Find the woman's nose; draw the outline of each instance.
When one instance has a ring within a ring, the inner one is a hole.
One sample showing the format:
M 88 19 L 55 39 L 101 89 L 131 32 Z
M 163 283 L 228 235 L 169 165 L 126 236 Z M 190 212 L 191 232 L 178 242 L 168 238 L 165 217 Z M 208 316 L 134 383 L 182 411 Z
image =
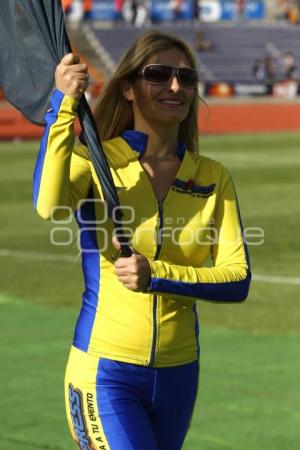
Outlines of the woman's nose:
M 178 76 L 174 74 L 172 77 L 170 84 L 170 91 L 171 89 L 174 93 L 175 92 L 179 91 L 180 87 L 180 82 L 179 84 Z

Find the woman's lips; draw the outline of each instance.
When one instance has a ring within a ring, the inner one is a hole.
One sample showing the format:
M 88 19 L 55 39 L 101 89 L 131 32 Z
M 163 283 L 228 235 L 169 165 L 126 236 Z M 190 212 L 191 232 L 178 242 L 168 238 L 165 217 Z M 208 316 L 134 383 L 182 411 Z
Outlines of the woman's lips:
M 173 106 L 179 106 L 183 105 L 183 101 L 179 99 L 169 98 L 161 98 L 163 99 L 159 99 L 159 103 L 164 104 L 162 105 Z

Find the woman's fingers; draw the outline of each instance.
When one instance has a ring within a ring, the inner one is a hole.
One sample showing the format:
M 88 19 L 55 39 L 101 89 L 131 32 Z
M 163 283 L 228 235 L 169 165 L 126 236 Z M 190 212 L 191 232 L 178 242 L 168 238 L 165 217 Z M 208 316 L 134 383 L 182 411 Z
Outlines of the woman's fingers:
M 142 255 L 138 254 L 134 254 L 127 258 L 120 258 L 116 261 L 115 266 L 115 272 L 118 279 L 124 286 L 131 290 L 136 291 L 140 291 L 144 292 L 148 288 L 151 275 L 151 271 L 149 263 L 147 259 Z
M 64 65 L 68 65 L 77 64 L 79 63 L 80 59 L 78 55 L 72 53 L 68 53 L 61 59 L 60 64 Z
M 56 88 L 65 94 L 78 100 L 79 100 L 84 91 L 86 90 L 89 84 L 89 78 L 87 65 L 83 63 L 80 63 L 80 56 L 70 53 L 63 57 L 59 65 L 57 66 L 55 76 Z

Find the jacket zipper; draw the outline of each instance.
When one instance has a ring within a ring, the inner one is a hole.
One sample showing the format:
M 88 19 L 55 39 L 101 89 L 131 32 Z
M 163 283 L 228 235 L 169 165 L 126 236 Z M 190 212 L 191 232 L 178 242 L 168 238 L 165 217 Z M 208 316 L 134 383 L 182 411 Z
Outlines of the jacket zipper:
M 152 314 L 153 322 L 153 335 L 151 351 L 149 366 L 153 366 L 155 358 L 155 354 L 157 339 L 157 294 L 154 294 L 153 299 L 153 310 Z M 158 260 L 160 255 L 162 244 L 162 238 L 161 231 L 163 227 L 163 202 L 158 202 L 158 214 L 159 214 L 158 218 L 157 241 L 157 245 L 154 260 Z

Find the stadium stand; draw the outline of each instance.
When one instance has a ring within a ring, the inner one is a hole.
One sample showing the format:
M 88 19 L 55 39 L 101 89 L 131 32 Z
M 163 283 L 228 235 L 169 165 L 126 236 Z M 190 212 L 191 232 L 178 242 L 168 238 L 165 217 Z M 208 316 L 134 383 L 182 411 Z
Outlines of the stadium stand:
M 268 54 L 273 56 L 279 79 L 281 76 L 281 55 L 286 51 L 293 51 L 296 61 L 300 61 L 300 49 L 299 45 L 300 35 L 300 28 L 285 23 L 262 25 L 244 23 L 238 24 L 209 24 L 193 25 L 184 23 L 170 26 L 160 24 L 159 29 L 163 31 L 176 33 L 194 46 L 197 30 L 201 29 L 208 40 L 214 44 L 214 50 L 207 52 L 198 52 L 201 74 L 201 78 L 208 81 L 213 80 L 248 81 L 253 80 L 252 67 L 256 58 L 262 58 Z M 145 30 L 124 26 L 116 26 L 110 29 L 102 29 L 96 24 L 89 25 L 93 33 L 110 56 L 112 61 L 116 64 L 124 50 L 135 37 Z

